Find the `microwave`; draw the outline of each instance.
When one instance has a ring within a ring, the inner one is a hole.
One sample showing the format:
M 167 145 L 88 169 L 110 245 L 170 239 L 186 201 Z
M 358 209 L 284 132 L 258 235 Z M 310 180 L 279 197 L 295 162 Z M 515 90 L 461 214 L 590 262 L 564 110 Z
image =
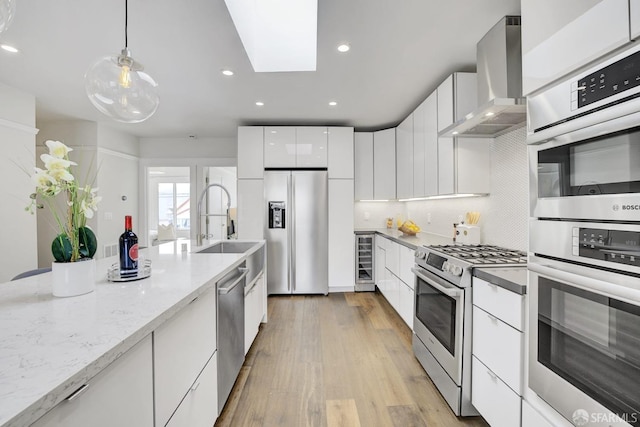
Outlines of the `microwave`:
M 528 107 L 527 139 L 529 154 L 530 198 L 531 217 L 566 220 L 587 220 L 625 222 L 640 222 L 640 46 L 635 46 L 596 65 L 577 73 L 527 99 Z

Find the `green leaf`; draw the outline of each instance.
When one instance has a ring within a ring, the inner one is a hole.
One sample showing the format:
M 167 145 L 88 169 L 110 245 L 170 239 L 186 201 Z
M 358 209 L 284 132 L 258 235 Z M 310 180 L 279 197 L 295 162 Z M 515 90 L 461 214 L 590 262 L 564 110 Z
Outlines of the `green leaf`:
M 79 227 L 79 242 L 80 246 L 79 251 L 83 258 L 93 258 L 97 250 L 97 239 L 94 232 L 88 227 Z
M 59 234 L 53 241 L 51 247 L 52 253 L 56 261 L 61 262 L 70 262 L 72 255 L 72 246 L 70 241 L 66 234 Z

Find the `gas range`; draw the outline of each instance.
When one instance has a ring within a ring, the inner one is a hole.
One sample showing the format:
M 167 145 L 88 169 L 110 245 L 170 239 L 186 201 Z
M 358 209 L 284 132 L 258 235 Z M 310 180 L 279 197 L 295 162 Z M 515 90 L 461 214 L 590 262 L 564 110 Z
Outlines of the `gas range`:
M 438 245 L 418 247 L 415 252 L 415 261 L 417 265 L 428 270 L 453 283 L 460 287 L 471 287 L 471 270 L 476 267 L 502 267 L 520 265 L 527 265 L 527 254 L 522 251 L 513 250 L 491 245 L 473 245 L 453 244 L 451 245 Z

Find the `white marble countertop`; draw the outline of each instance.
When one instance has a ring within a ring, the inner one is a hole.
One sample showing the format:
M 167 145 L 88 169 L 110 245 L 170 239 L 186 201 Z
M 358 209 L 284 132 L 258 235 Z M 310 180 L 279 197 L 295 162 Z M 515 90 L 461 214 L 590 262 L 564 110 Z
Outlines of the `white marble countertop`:
M 394 228 L 374 228 L 370 229 L 362 228 L 358 228 L 354 230 L 356 234 L 360 234 L 368 232 L 371 233 L 376 233 L 384 236 L 396 242 L 415 250 L 418 246 L 426 246 L 437 245 L 454 244 L 452 238 L 430 233 L 420 232 L 413 236 L 403 234 L 402 232 Z
M 202 254 L 182 252 L 182 244 L 191 242 L 182 240 L 140 250 L 141 256 L 152 260 L 152 276 L 139 281 L 114 283 L 106 281 L 107 268 L 117 261 L 116 257 L 97 260 L 96 290 L 86 295 L 67 298 L 56 298 L 51 295 L 51 273 L 44 274 L 0 285 L 0 427 L 11 427 L 29 425 L 112 362 L 198 296 L 214 286 L 216 280 L 239 264 L 246 254 Z

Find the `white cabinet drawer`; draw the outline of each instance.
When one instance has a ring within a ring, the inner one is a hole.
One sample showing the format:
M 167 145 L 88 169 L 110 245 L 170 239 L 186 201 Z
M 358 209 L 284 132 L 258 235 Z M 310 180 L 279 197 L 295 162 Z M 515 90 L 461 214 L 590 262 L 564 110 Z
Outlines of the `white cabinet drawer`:
M 386 268 L 390 270 L 392 273 L 398 277 L 400 277 L 400 245 L 391 240 L 387 239 L 386 244 Z
M 217 400 L 217 351 L 207 363 L 203 370 L 192 385 L 184 399 L 167 424 L 167 427 L 209 427 L 213 426 L 218 416 Z
M 551 423 L 530 405 L 527 401 L 523 400 L 522 403 L 522 427 L 561 427 Z M 566 425 L 570 425 L 567 421 Z
M 149 335 L 98 374 L 87 383 L 87 387 L 64 400 L 35 422 L 31 427 L 83 427 L 90 426 L 101 427 L 126 426 L 153 427 L 153 398 L 152 353 L 151 335 Z
M 154 365 L 156 408 L 156 425 L 164 426 L 183 398 L 209 359 L 216 349 L 216 294 L 215 289 L 211 289 L 183 309 L 154 332 Z
M 520 295 L 478 278 L 474 276 L 472 285 L 473 293 L 473 304 L 481 308 L 522 332 L 524 329 L 524 296 Z
M 413 330 L 414 302 L 414 290 L 402 282 L 399 282 L 399 313 L 402 318 L 412 331 Z
M 479 359 L 517 393 L 522 395 L 522 375 L 524 339 L 522 333 L 479 308 L 474 306 L 473 311 L 473 355 Z
M 509 427 L 520 426 L 521 418 L 521 398 L 506 385 L 496 375 L 473 356 L 472 369 L 472 404 L 492 427 Z
M 405 246 L 400 245 L 400 279 L 408 286 L 412 289 L 414 288 L 414 275 L 411 270 L 414 265 L 414 250 Z

